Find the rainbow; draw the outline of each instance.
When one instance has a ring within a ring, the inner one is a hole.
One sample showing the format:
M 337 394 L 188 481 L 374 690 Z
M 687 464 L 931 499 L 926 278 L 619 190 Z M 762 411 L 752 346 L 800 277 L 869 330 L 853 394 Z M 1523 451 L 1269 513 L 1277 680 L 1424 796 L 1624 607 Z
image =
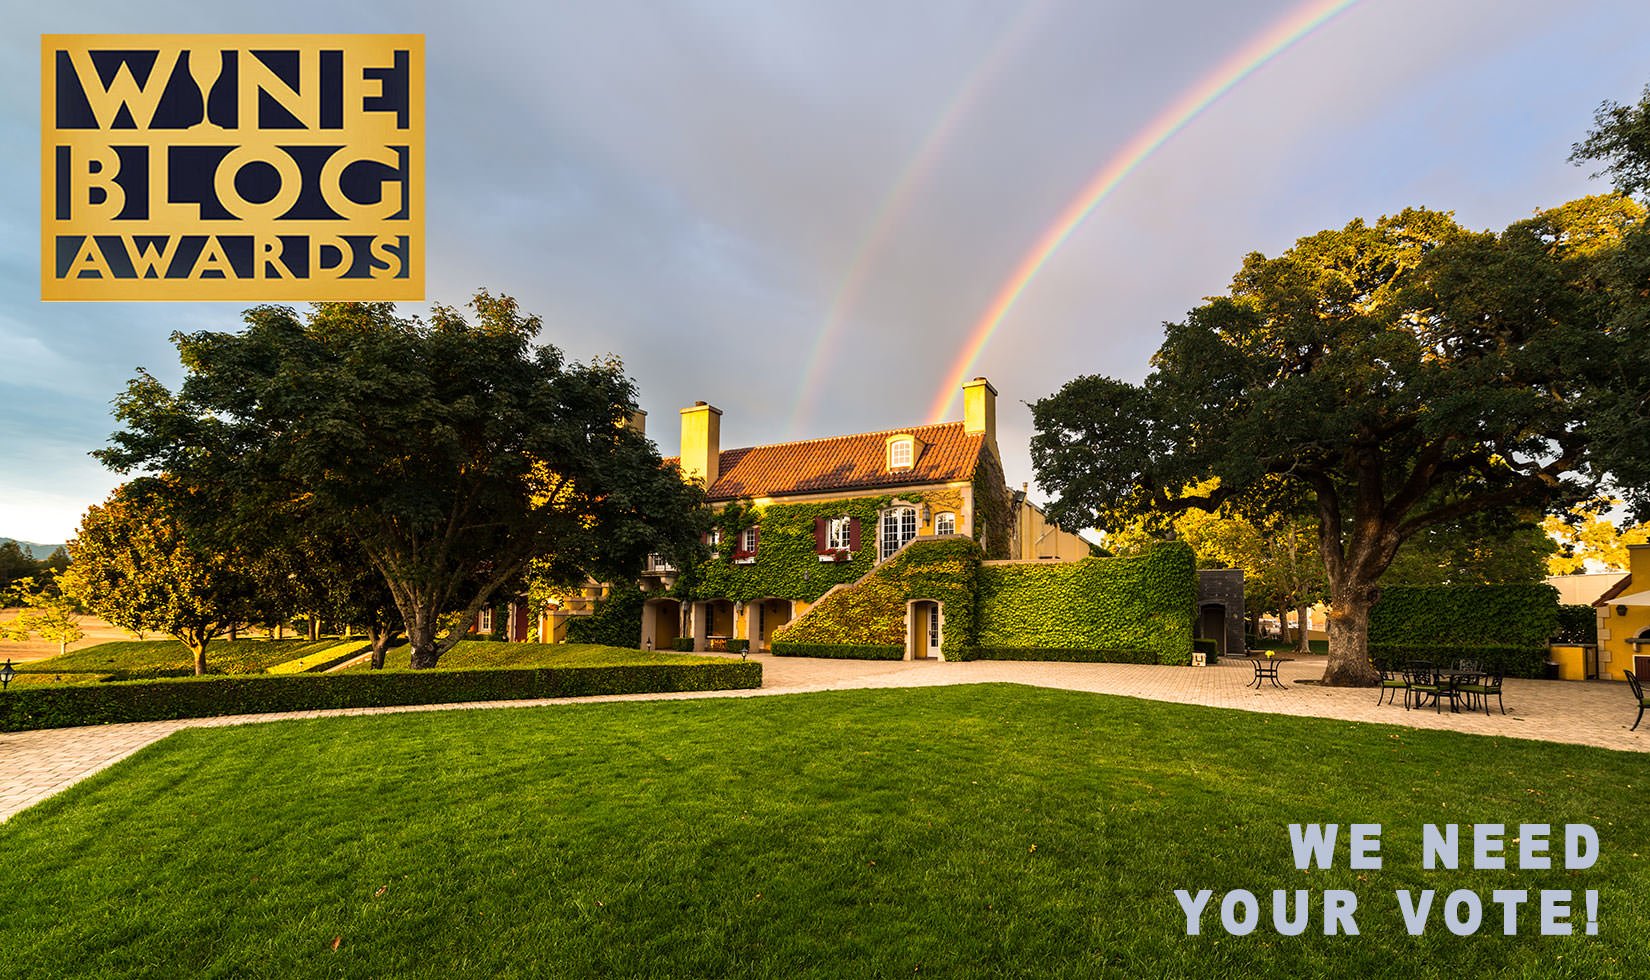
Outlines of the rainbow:
M 1089 182 L 1027 252 L 969 334 L 954 365 L 945 376 L 929 414 L 933 422 L 943 422 L 975 362 L 1026 288 L 1072 233 L 1113 190 L 1160 147 L 1237 84 L 1302 39 L 1355 4 L 1358 0 L 1310 0 L 1258 35 L 1186 91 L 1123 146 Z
M 960 124 L 985 90 L 1049 13 L 1054 0 L 1040 0 L 1022 7 L 1006 31 L 1002 32 L 978 68 L 974 69 L 925 136 L 918 149 L 880 200 L 867 230 L 856 246 L 847 272 L 804 361 L 803 374 L 789 422 L 792 439 L 798 436 L 797 429 L 813 406 L 828 352 L 887 244 L 890 233 L 898 225 L 915 197 L 914 191 L 931 170 Z

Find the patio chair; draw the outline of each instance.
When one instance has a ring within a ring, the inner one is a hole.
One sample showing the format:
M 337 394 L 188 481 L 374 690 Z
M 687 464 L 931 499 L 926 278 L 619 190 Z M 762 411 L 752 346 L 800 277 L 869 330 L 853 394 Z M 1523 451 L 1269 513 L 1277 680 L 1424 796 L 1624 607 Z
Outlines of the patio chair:
M 1393 668 L 1382 663 L 1376 662 L 1375 666 L 1380 675 L 1379 691 L 1377 704 L 1388 703 L 1395 703 L 1398 690 L 1405 690 L 1407 699 L 1407 683 L 1401 670 Z
M 1454 662 L 1454 670 L 1459 673 L 1483 673 L 1482 667 L 1478 661 L 1462 659 Z
M 1641 683 L 1632 671 L 1623 671 L 1632 691 L 1633 697 L 1638 701 L 1639 709 L 1638 716 L 1630 730 L 1636 730 L 1643 717 L 1646 709 L 1650 707 L 1650 699 L 1646 699 Z
M 1487 716 L 1489 715 L 1487 700 L 1489 694 L 1496 695 L 1501 713 L 1506 714 L 1502 697 L 1503 668 L 1497 667 L 1490 671 L 1456 685 L 1456 690 L 1468 699 L 1468 706 L 1473 708 L 1473 699 L 1477 698 L 1482 704 Z
M 1403 676 L 1406 683 L 1406 710 L 1423 706 L 1429 697 L 1440 713 L 1443 698 L 1450 698 L 1453 703 L 1454 693 L 1448 680 L 1442 677 L 1430 667 L 1419 668 L 1411 664 L 1404 669 Z

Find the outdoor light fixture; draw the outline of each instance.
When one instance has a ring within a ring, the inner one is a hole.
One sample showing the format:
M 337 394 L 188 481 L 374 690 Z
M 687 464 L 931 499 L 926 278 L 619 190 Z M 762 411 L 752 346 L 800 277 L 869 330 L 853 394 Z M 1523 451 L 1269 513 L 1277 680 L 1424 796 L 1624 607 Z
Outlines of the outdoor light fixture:
M 4 690 L 15 676 L 16 672 L 9 657 L 3 666 L 0 666 L 0 690 Z

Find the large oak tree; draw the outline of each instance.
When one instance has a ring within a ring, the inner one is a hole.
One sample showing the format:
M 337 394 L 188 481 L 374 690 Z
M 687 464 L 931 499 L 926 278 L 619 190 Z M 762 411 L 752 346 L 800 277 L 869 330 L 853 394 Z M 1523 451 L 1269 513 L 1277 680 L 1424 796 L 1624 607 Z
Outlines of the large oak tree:
M 119 469 L 142 467 L 169 473 L 215 504 L 223 535 L 239 527 L 298 528 L 308 535 L 339 536 L 381 575 L 403 620 L 415 668 L 432 668 L 462 633 L 438 634 L 446 620 L 470 621 L 495 598 L 516 587 L 527 565 L 571 581 L 588 574 L 633 575 L 646 554 L 692 547 L 702 493 L 665 467 L 651 441 L 624 424 L 636 409 L 634 386 L 616 362 L 575 363 L 535 339 L 541 324 L 510 299 L 479 292 L 472 301 L 473 321 L 455 308 L 436 306 L 427 320 L 401 317 L 390 304 L 321 304 L 304 317 L 288 307 L 264 306 L 247 311 L 245 330 L 174 335 L 188 374 L 176 393 L 142 373 L 116 405 L 124 426 L 100 457 Z
M 1170 325 L 1142 385 L 1096 376 L 1079 378 L 1032 406 L 1037 433 L 1031 447 L 1040 483 L 1057 497 L 1048 513 L 1067 528 L 1113 524 L 1153 509 L 1211 508 L 1261 492 L 1274 479 L 1293 485 L 1313 503 L 1332 606 L 1327 684 L 1368 684 L 1376 679 L 1367 654 L 1367 618 L 1381 579 L 1405 542 L 1427 530 L 1516 506 L 1563 507 L 1594 492 L 1602 474 L 1593 457 L 1603 419 L 1613 421 L 1644 389 L 1645 377 L 1632 372 L 1647 338 L 1617 315 L 1623 292 L 1632 290 L 1620 267 L 1621 241 L 1641 227 L 1645 211 L 1626 197 L 1582 199 L 1515 224 L 1501 234 L 1469 232 L 1444 213 L 1419 209 L 1306 237 L 1280 256 L 1249 255 L 1229 290 Z M 1221 482 L 1210 493 L 1185 495 L 1183 489 L 1214 476 Z

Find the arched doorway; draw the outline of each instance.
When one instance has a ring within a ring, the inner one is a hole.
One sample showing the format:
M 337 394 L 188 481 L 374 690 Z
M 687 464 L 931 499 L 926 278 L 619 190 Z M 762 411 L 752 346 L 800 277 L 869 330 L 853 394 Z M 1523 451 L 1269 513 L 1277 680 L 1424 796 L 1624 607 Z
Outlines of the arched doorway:
M 753 600 L 745 605 L 746 625 L 745 635 L 749 638 L 751 652 L 770 652 L 774 632 L 792 619 L 793 609 L 791 600 L 775 598 L 765 598 L 760 600 Z
M 1224 657 L 1227 653 L 1227 611 L 1224 604 L 1205 604 L 1200 609 L 1195 634 L 1198 638 L 1215 640 L 1217 654 Z
M 907 624 L 907 637 L 905 659 L 944 659 L 942 651 L 944 622 L 942 603 L 932 600 L 916 600 L 908 603 Z
M 675 649 L 675 642 L 681 631 L 681 602 L 673 599 L 649 599 L 644 606 L 641 646 L 644 650 L 670 651 Z
M 694 649 L 699 651 L 726 650 L 726 641 L 735 635 L 735 610 L 733 601 L 725 599 L 696 602 L 693 607 L 693 629 Z

